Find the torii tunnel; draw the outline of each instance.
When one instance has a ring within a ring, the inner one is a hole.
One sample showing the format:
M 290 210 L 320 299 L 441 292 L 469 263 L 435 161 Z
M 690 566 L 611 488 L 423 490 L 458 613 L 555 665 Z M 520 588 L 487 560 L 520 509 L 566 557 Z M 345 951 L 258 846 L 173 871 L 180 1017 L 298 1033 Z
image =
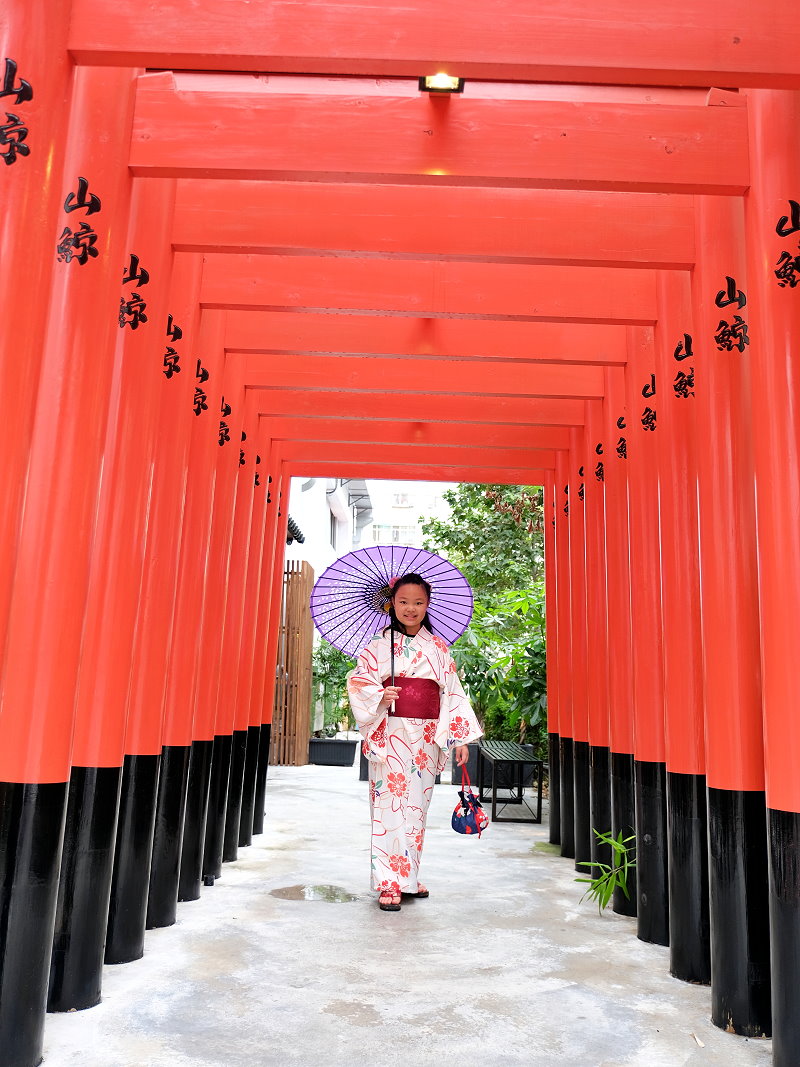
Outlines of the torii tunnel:
M 669 946 L 671 973 L 688 982 L 710 982 L 713 1022 L 743 1036 L 773 1035 L 778 1067 L 800 1063 L 800 726 L 796 702 L 800 621 L 800 30 L 785 1 L 563 0 L 556 5 L 471 0 L 281 3 L 270 0 L 7 0 L 0 12 L 0 219 L 0 395 L 5 425 L 0 460 L 0 1057 L 3 1067 L 30 1067 L 41 1060 L 46 1012 L 88 1008 L 100 1000 L 102 963 L 135 960 L 145 951 L 145 928 L 174 923 L 177 900 L 193 900 L 262 825 L 289 480 L 294 475 L 541 484 L 545 486 L 551 835 L 576 862 L 596 854 L 591 828 L 636 834 L 638 890 L 615 907 L 637 913 L 638 938 Z M 466 81 L 460 94 L 422 92 L 418 78 L 443 70 Z

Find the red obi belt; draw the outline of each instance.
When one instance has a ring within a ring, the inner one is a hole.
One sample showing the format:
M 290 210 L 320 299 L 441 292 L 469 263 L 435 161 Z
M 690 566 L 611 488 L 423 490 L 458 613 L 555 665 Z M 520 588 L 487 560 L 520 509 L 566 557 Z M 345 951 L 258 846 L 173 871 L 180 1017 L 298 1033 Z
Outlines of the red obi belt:
M 435 680 L 412 677 L 397 677 L 395 683 L 401 690 L 400 695 L 393 705 L 389 712 L 389 716 L 418 719 L 433 720 L 438 719 L 440 710 L 440 689 L 438 684 Z M 389 683 L 389 679 L 384 679 L 384 687 Z

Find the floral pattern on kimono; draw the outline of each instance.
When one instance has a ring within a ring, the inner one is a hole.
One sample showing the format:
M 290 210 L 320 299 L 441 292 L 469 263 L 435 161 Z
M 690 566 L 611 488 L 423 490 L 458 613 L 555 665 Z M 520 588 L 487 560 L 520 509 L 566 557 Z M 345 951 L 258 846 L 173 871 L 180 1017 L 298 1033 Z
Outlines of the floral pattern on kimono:
M 413 637 L 395 634 L 395 683 L 402 688 L 402 678 L 410 676 L 436 680 L 440 690 L 440 712 L 438 720 L 411 719 L 389 716 L 386 708 L 378 708 L 384 691 L 383 681 L 391 676 L 389 635 L 374 637 L 358 657 L 356 668 L 348 675 L 348 693 L 355 720 L 363 739 L 363 750 L 370 763 L 369 790 L 372 831 L 372 887 L 380 891 L 417 893 L 418 873 L 424 840 L 426 818 L 436 776 L 445 767 L 450 747 L 477 739 L 482 732 L 461 684 L 449 648 L 441 638 L 422 629 Z

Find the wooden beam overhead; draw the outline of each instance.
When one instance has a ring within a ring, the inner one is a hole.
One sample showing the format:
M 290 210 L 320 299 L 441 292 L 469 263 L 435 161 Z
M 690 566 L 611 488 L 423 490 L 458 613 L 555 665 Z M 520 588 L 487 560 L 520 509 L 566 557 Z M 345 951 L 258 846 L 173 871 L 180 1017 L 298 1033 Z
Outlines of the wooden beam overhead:
M 800 30 L 784 0 L 727 0 L 726 4 L 681 0 L 643 0 L 634 7 L 620 0 L 562 0 L 556 5 L 533 5 L 527 0 L 506 0 L 488 5 L 485 0 L 368 0 L 355 7 L 350 0 L 315 0 L 314 6 L 265 0 L 206 0 L 188 5 L 185 0 L 163 0 L 145 7 L 137 0 L 72 0 L 70 49 L 77 62 L 161 68 L 417 77 L 443 69 L 466 78 L 650 85 L 713 85 L 800 88 Z
M 310 311 L 323 310 L 361 313 L 364 331 L 370 329 L 365 315 L 389 313 L 419 317 L 460 317 L 639 325 L 653 325 L 656 315 L 656 275 L 653 271 L 588 267 L 556 267 L 458 262 L 375 260 L 354 258 L 338 259 L 298 256 L 238 256 L 212 253 L 205 256 L 200 300 L 204 307 L 235 310 Z
M 585 402 L 577 399 L 562 400 L 509 396 L 495 396 L 489 404 L 484 397 L 452 395 L 448 396 L 379 390 L 355 392 L 328 391 L 293 387 L 257 386 L 249 385 L 258 392 L 257 403 L 259 413 L 265 417 L 280 416 L 303 416 L 324 419 L 340 418 L 370 420 L 396 419 L 400 411 L 413 410 L 415 417 L 425 422 L 448 423 L 500 423 L 530 426 L 561 427 L 582 426 L 585 420 Z
M 291 462 L 322 459 L 326 462 L 356 463 L 366 457 L 372 462 L 425 464 L 460 465 L 466 467 L 474 467 L 522 469 L 528 467 L 544 470 L 555 469 L 555 451 L 536 449 L 510 449 L 476 446 L 431 446 L 425 445 L 373 443 L 366 450 L 363 443 L 349 443 L 283 440 L 273 439 L 280 447 L 284 460 Z
M 528 322 L 458 319 L 294 313 L 259 311 L 228 311 L 226 318 L 225 342 L 228 349 L 240 352 L 259 352 L 290 356 L 319 355 L 363 355 L 479 358 L 595 365 L 620 365 L 627 361 L 626 326 L 575 323 Z
M 343 255 L 448 259 L 479 259 L 483 261 L 689 269 L 694 265 L 694 199 L 688 195 L 496 188 L 272 182 L 182 179 L 178 183 L 172 237 L 173 247 L 180 251 L 221 251 L 233 253 Z
M 749 185 L 746 107 L 597 99 L 534 99 L 509 95 L 508 88 L 492 86 L 450 99 L 421 94 L 412 83 L 357 80 L 331 86 L 318 79 L 300 79 L 289 88 L 279 79 L 166 73 L 139 78 L 130 159 L 132 174 L 139 176 L 296 180 L 494 186 L 742 195 Z
M 366 456 L 359 463 L 323 457 L 312 459 L 290 461 L 283 464 L 283 471 L 286 477 L 326 477 L 424 481 L 444 481 L 483 484 L 543 485 L 547 474 L 545 469 L 472 466 L 464 464 L 426 463 L 414 463 L 409 458 L 398 457 L 398 462 L 378 462 Z
M 397 419 L 373 420 L 338 418 L 271 416 L 264 421 L 271 439 L 324 443 L 347 443 L 409 445 L 426 445 L 430 447 L 477 446 L 491 448 L 522 449 L 569 449 L 569 430 L 563 427 L 547 427 L 492 423 L 462 423 Z
M 604 396 L 604 368 L 550 364 L 532 364 L 495 361 L 488 362 L 455 360 L 382 359 L 375 357 L 339 357 L 315 356 L 292 358 L 259 354 L 243 356 L 242 374 L 246 386 L 297 387 L 338 392 L 367 391 L 395 391 L 410 394 L 439 395 L 443 398 L 456 395 L 490 398 L 499 395 L 563 399 L 594 399 Z

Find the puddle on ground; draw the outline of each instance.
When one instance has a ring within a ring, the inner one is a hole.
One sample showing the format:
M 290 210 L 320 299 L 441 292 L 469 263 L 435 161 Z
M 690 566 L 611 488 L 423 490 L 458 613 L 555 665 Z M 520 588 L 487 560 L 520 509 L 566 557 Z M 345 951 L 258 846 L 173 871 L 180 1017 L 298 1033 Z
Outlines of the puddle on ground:
M 332 903 L 342 903 L 357 900 L 357 896 L 335 885 L 295 885 L 271 890 L 269 894 L 282 899 L 297 900 L 322 901 Z

